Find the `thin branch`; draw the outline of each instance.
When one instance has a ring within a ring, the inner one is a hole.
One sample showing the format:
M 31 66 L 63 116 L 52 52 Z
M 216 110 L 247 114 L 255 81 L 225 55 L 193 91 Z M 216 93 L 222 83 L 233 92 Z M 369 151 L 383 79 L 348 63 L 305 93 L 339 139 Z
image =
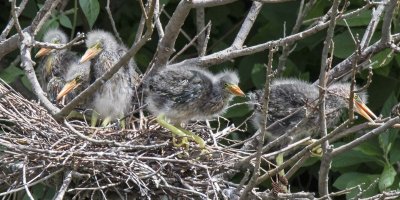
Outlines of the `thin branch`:
M 338 11 L 340 0 L 334 0 L 331 9 L 329 27 L 327 31 L 327 35 L 324 42 L 324 46 L 322 51 L 321 62 L 321 66 L 319 78 L 319 114 L 320 124 L 321 138 L 327 136 L 327 132 L 326 111 L 326 101 L 325 97 L 326 93 L 326 75 L 330 68 L 329 53 L 333 47 L 332 42 L 333 37 L 336 24 L 336 16 Z M 329 146 L 329 142 L 327 139 L 322 145 L 324 155 L 321 162 L 318 180 L 318 186 L 319 195 L 322 196 L 329 194 L 328 183 L 329 176 L 329 172 L 331 165 L 331 161 L 327 155 L 330 153 L 328 152 Z
M 256 45 L 235 50 L 236 49 L 228 48 L 214 53 L 206 56 L 189 59 L 183 61 L 172 65 L 173 67 L 196 66 L 207 66 L 219 64 L 237 57 L 248 55 L 263 51 L 267 49 L 271 48 L 275 46 L 282 46 L 292 42 L 298 41 L 315 34 L 323 30 L 329 26 L 329 21 L 327 22 L 321 23 L 308 29 L 293 35 L 288 36 L 277 40 L 270 41 L 260 44 Z M 343 15 L 338 16 L 337 19 L 338 20 L 358 15 L 359 13 L 369 9 L 371 5 L 366 5 L 361 8 Z
M 275 48 L 271 48 L 268 55 L 268 65 L 266 65 L 266 79 L 264 89 L 262 108 L 262 116 L 261 120 L 262 124 L 260 132 L 256 138 L 258 144 L 257 145 L 257 149 L 256 156 L 255 165 L 252 177 L 247 185 L 244 189 L 240 197 L 240 200 L 244 200 L 248 197 L 248 193 L 256 186 L 257 180 L 260 174 L 260 170 L 262 151 L 263 149 L 265 136 L 268 134 L 266 133 L 267 121 L 268 107 L 270 95 L 270 87 L 272 76 L 271 77 L 272 71 L 273 54 L 278 50 Z
M 258 15 L 263 5 L 262 3 L 258 2 L 253 2 L 253 3 L 248 14 L 247 15 L 236 37 L 231 46 L 232 49 L 241 49 Z
M 200 56 L 204 48 L 204 46 L 206 43 L 206 33 L 204 33 L 205 26 L 205 9 L 203 8 L 197 8 L 196 11 L 196 29 L 198 37 L 196 47 L 198 55 Z M 209 24 L 211 23 L 210 21 Z
M 43 182 L 51 178 L 64 170 L 64 168 L 61 168 L 52 173 L 48 175 L 43 178 L 36 181 L 30 183 L 26 185 L 28 187 L 30 187 L 42 182 Z M 16 192 L 21 191 L 25 189 L 25 185 L 24 186 L 14 189 L 10 190 L 6 192 L 0 193 L 0 196 L 3 196 L 11 194 Z
M 60 200 L 64 199 L 65 192 L 66 192 L 72 180 L 73 174 L 71 170 L 67 170 L 69 171 L 65 172 L 65 176 L 62 184 L 60 188 L 53 199 L 56 200 Z
M 393 13 L 395 9 L 396 7 L 397 9 L 397 0 L 390 0 L 386 3 L 385 8 L 385 12 L 383 18 L 382 29 L 381 34 L 382 32 L 381 41 L 383 43 L 390 43 L 391 39 L 391 25 L 393 18 Z
M 155 6 L 154 19 L 156 28 L 160 39 L 164 37 L 164 32 L 163 27 L 160 20 L 160 13 L 163 9 L 163 7 L 161 8 L 160 9 L 159 0 L 157 0 Z
M 351 149 L 355 147 L 369 139 L 377 135 L 386 130 L 394 125 L 398 123 L 400 123 L 400 119 L 399 116 L 395 117 L 396 118 L 391 119 L 382 125 L 375 129 L 374 129 L 371 131 L 346 144 L 334 149 L 332 153 L 332 156 L 336 156 L 342 153 L 346 152 Z
M 14 16 L 12 16 L 12 17 L 9 21 L 7 25 L 4 29 L 0 36 L 0 41 L 4 40 L 8 35 L 14 25 Z M 19 8 L 16 12 L 16 17 L 17 19 L 25 8 L 26 4 L 27 4 L 28 0 L 22 0 L 18 7 Z
M 203 33 L 207 30 L 211 29 L 211 22 L 210 22 L 194 37 L 193 38 L 188 44 L 187 44 L 178 52 L 170 59 L 169 63 L 173 63 L 174 60 L 185 51 L 196 42 L 196 41 L 199 37 L 199 36 L 203 35 Z
M 28 197 L 30 198 L 28 199 L 34 200 L 34 199 L 30 191 L 26 181 L 26 164 L 24 164 L 23 167 L 23 173 L 22 171 L 23 175 L 23 182 L 24 188 Z
M 110 7 L 110 0 L 107 0 L 107 3 L 105 8 L 108 15 L 108 17 L 112 26 L 113 31 L 115 36 L 120 43 L 123 43 L 122 38 L 120 36 L 115 24 L 115 22 L 112 15 Z
M 22 39 L 23 41 L 24 37 L 21 26 L 18 19 L 17 9 L 19 9 L 16 6 L 16 0 L 10 0 L 11 2 L 11 14 L 14 21 L 14 25 L 20 38 L 21 41 Z
M 32 36 L 26 32 L 24 32 L 24 39 L 21 43 L 20 49 L 21 61 L 21 66 L 24 70 L 27 77 L 31 84 L 33 91 L 40 101 L 44 106 L 52 115 L 58 112 L 60 110 L 52 104 L 47 98 L 38 81 L 33 66 L 33 62 L 31 58 L 31 48 L 33 40 Z

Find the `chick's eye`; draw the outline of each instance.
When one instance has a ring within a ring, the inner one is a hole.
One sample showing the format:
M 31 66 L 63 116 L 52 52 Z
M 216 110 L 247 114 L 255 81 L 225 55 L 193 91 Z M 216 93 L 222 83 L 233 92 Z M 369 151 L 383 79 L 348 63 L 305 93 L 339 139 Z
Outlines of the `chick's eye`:
M 228 83 L 224 83 L 224 87 L 228 87 L 229 86 Z

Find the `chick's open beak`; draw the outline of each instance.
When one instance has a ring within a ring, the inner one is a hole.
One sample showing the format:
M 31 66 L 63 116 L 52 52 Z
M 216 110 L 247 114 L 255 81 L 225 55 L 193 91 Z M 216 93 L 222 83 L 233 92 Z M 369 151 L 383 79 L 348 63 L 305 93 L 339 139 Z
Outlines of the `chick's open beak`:
M 244 92 L 240 89 L 238 85 L 232 84 L 231 84 L 227 86 L 228 91 L 237 96 L 241 96 L 243 97 L 245 96 Z
M 81 84 L 75 79 L 72 80 L 66 84 L 58 94 L 56 98 L 57 101 L 61 100 L 61 99 L 73 90 Z
M 46 48 L 41 48 L 37 53 L 35 56 L 35 58 L 38 58 L 49 54 L 52 49 Z
M 356 98 L 358 99 L 354 99 L 355 111 L 366 119 L 371 122 L 373 122 L 375 121 L 373 120 L 378 118 L 361 100 L 362 99 Z
M 102 49 L 100 48 L 92 47 L 88 49 L 87 49 L 85 53 L 81 58 L 79 62 L 80 64 L 92 59 L 93 58 L 100 53 Z

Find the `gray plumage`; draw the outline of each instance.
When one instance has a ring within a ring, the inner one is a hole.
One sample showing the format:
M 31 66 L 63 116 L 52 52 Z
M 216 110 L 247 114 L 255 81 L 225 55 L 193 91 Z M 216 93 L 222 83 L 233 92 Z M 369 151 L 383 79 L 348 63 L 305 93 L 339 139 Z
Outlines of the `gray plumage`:
M 150 78 L 146 83 L 146 87 L 147 95 L 146 102 L 148 105 L 148 110 L 155 115 L 163 114 L 174 123 L 185 122 L 194 119 L 206 119 L 223 113 L 226 109 L 229 102 L 233 97 L 232 93 L 227 90 L 226 84 L 232 84 L 237 85 L 239 81 L 238 75 L 232 71 L 225 71 L 215 75 L 206 70 L 195 67 L 175 68 L 167 67 L 162 70 Z
M 273 81 L 270 90 L 270 94 L 268 107 L 267 130 L 267 140 L 271 141 L 291 130 L 290 135 L 294 139 L 291 141 L 296 141 L 307 136 L 312 136 L 319 132 L 320 124 L 318 105 L 319 90 L 318 87 L 307 82 L 296 79 L 279 79 Z M 328 87 L 326 97 L 326 116 L 327 128 L 333 128 L 338 122 L 343 112 L 347 109 L 349 104 L 350 83 L 334 83 Z M 253 123 L 257 129 L 261 128 L 261 113 L 260 102 L 262 98 L 263 92 L 259 90 L 249 94 L 251 101 L 255 104 L 254 108 L 255 110 Z M 368 96 L 365 93 L 358 94 L 359 98 L 365 102 Z M 287 142 L 281 145 L 287 145 Z
M 65 75 L 64 80 L 65 78 L 66 82 L 70 82 L 74 80 L 75 80 L 80 84 L 69 94 L 68 94 L 66 102 L 69 102 L 78 95 L 85 89 L 90 85 L 90 63 L 92 62 L 86 62 L 81 64 L 77 62 L 73 63 L 72 63 Z M 86 100 L 89 101 L 91 100 Z
M 61 91 L 65 84 L 65 82 L 64 78 L 56 76 L 55 76 L 50 79 L 48 84 L 47 85 L 46 90 L 48 95 L 48 99 L 54 104 L 56 104 L 56 98 L 60 91 Z
M 41 56 L 45 56 L 41 61 L 39 65 L 40 75 L 41 73 L 40 79 L 41 85 L 43 89 L 46 89 L 49 82 L 54 76 L 63 77 L 71 63 L 79 61 L 78 60 L 77 54 L 66 49 L 56 50 L 58 49 L 54 49 Z M 51 29 L 44 34 L 43 41 L 48 43 L 59 44 L 64 44 L 68 42 L 68 38 L 65 33 L 58 29 Z M 36 57 L 39 56 L 37 53 Z
M 103 117 L 111 117 L 111 119 L 115 119 L 124 115 L 130 109 L 131 99 L 133 95 L 133 87 L 138 84 L 138 79 L 133 78 L 139 77 L 135 70 L 135 62 L 131 61 L 127 64 L 120 68 L 118 72 L 114 74 L 112 78 L 107 81 L 95 94 L 92 103 L 93 109 Z M 90 49 L 101 49 L 93 59 L 91 64 L 92 82 L 96 79 L 100 77 L 106 72 L 115 64 L 118 62 L 122 55 L 126 53 L 126 47 L 118 43 L 113 35 L 107 32 L 100 30 L 94 30 L 87 34 L 86 46 Z

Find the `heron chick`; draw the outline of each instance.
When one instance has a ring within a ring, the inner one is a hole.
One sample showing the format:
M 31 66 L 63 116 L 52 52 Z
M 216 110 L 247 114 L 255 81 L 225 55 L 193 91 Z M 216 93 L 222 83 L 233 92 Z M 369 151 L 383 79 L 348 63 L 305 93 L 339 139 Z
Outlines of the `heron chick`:
M 75 53 L 70 51 L 66 49 L 59 49 L 41 48 L 34 57 L 37 58 L 44 57 L 40 63 L 39 66 L 41 73 L 40 81 L 43 89 L 47 89 L 47 87 L 54 87 L 51 85 L 47 86 L 51 79 L 55 76 L 59 77 L 63 77 L 68 69 L 67 67 L 72 63 L 77 61 L 78 58 Z M 43 37 L 43 41 L 47 43 L 58 44 L 64 44 L 68 42 L 68 38 L 66 34 L 59 29 L 50 29 L 45 33 Z M 56 80 L 53 80 L 52 83 L 57 83 Z
M 148 110 L 154 115 L 158 116 L 157 120 L 160 125 L 170 130 L 173 134 L 182 137 L 182 144 L 176 144 L 174 139 L 174 144 L 177 146 L 184 145 L 188 146 L 188 138 L 195 141 L 203 150 L 205 147 L 205 143 L 203 139 L 187 130 L 184 129 L 179 125 L 183 122 L 187 122 L 190 120 L 204 120 L 223 113 L 226 109 L 233 96 L 246 96 L 238 86 L 239 80 L 237 73 L 230 71 L 225 71 L 215 75 L 204 69 L 196 67 L 187 66 L 183 68 L 173 68 L 167 66 L 146 81 L 146 90 L 147 94 L 146 101 L 148 105 Z M 169 119 L 173 125 L 166 122 L 165 118 Z
M 106 82 L 102 86 L 95 94 L 92 103 L 94 111 L 92 117 L 92 126 L 95 126 L 98 118 L 97 113 L 103 118 L 102 126 L 106 126 L 112 120 L 120 118 L 126 114 L 130 108 L 131 101 L 134 93 L 133 86 L 137 85 L 138 80 L 138 75 L 134 68 L 136 68 L 136 64 L 132 60 L 123 66 Z M 88 48 L 85 53 L 81 58 L 80 63 L 83 63 L 92 59 L 91 66 L 91 82 L 93 82 L 99 78 L 116 64 L 123 55 L 127 52 L 127 48 L 123 44 L 119 44 L 111 33 L 100 30 L 95 30 L 87 33 L 86 46 Z
M 268 105 L 266 136 L 267 140 L 271 141 L 284 134 L 289 132 L 293 142 L 297 141 L 307 136 L 312 136 L 320 131 L 320 116 L 318 108 L 319 94 L 319 90 L 317 86 L 301 80 L 295 79 L 278 79 L 273 81 L 270 90 L 269 104 Z M 342 113 L 349 107 L 350 87 L 350 83 L 335 83 L 327 87 L 325 99 L 325 111 L 327 128 L 333 128 L 338 122 Z M 360 93 L 355 95 L 353 102 L 354 111 L 373 123 L 377 117 L 365 104 L 367 97 L 366 93 Z M 260 104 L 263 94 L 262 90 L 258 90 L 253 93 L 249 94 L 249 96 L 254 105 L 255 111 L 253 123 L 257 129 L 262 128 L 261 121 L 262 114 Z M 255 143 L 247 144 L 246 149 L 254 148 Z M 288 145 L 291 141 L 286 141 L 279 145 L 284 146 Z

